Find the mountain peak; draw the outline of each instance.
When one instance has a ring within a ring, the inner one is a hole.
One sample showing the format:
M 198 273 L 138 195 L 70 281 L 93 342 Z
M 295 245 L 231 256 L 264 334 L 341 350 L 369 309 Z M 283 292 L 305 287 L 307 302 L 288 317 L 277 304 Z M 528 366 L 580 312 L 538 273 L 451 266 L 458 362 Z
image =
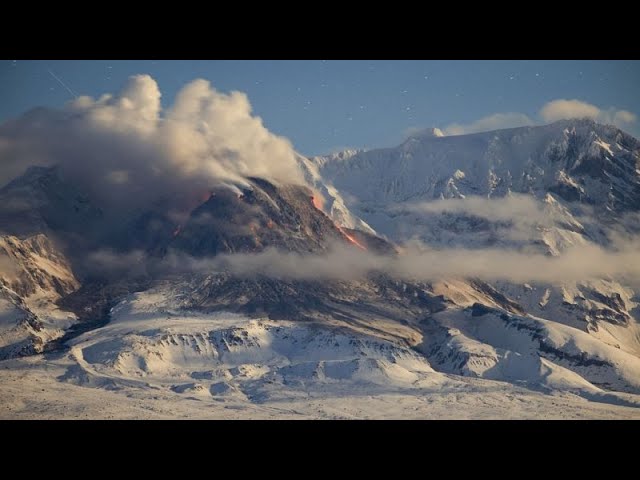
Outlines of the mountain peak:
M 57 166 L 46 167 L 40 166 L 30 166 L 24 174 L 16 178 L 0 189 L 0 232 L 17 236 L 22 238 L 36 234 L 53 230 L 60 232 L 84 232 L 102 216 L 102 212 L 73 184 L 63 179 Z
M 12 188 L 33 184 L 43 178 L 48 177 L 54 177 L 59 174 L 57 166 L 40 166 L 34 165 L 28 167 L 22 175 L 14 179 L 4 186 L 1 190 L 5 191 Z

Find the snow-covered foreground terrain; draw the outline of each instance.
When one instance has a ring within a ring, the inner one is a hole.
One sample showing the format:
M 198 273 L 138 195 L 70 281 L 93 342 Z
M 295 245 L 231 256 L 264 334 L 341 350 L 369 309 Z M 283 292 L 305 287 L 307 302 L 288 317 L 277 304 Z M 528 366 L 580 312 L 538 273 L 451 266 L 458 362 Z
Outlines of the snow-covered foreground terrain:
M 111 323 L 69 341 L 70 349 L 0 362 L 0 418 L 640 418 L 640 395 L 606 392 L 588 381 L 621 376 L 621 387 L 635 377 L 636 364 L 617 349 L 622 367 L 612 374 L 605 365 L 587 361 L 583 375 L 536 355 L 522 318 L 511 327 L 497 315 L 482 312 L 482 323 L 464 318 L 468 311 L 454 310 L 439 313 L 426 328 L 425 341 L 417 349 L 343 329 L 331 329 L 309 322 L 270 321 L 226 313 L 206 313 L 171 309 L 176 303 L 175 295 L 160 288 L 132 295 L 113 309 Z M 560 352 L 569 343 L 595 341 L 570 327 L 546 325 L 543 321 L 526 320 L 536 327 L 538 336 L 548 334 Z M 506 340 L 497 348 L 494 335 Z M 437 341 L 438 348 L 434 349 L 429 341 Z M 512 329 L 506 337 L 501 330 Z M 582 351 L 593 350 L 587 344 Z

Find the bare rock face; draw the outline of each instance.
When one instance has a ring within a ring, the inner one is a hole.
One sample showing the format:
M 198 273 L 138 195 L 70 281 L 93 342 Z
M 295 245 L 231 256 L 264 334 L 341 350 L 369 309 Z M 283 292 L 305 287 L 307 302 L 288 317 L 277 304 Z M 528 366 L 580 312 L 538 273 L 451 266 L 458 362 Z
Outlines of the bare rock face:
M 54 299 L 62 297 L 78 289 L 79 285 L 71 270 L 71 266 L 65 257 L 43 233 L 21 240 L 13 236 L 0 236 L 0 256 L 4 267 L 0 274 L 0 283 L 23 297 L 27 297 L 40 292 Z
M 22 240 L 12 236 L 0 236 L 0 358 L 27 355 L 41 352 L 47 343 L 58 337 L 75 322 L 75 315 L 61 310 L 57 307 L 56 302 L 79 288 L 80 284 L 72 273 L 70 264 L 64 256 L 45 235 L 39 234 Z
M 35 166 L 27 169 L 25 173 L 0 189 L 0 234 L 10 234 L 23 238 L 40 233 L 55 233 L 59 236 L 86 236 L 98 226 L 103 214 L 78 187 L 64 180 L 57 167 L 39 167 Z
M 314 194 L 309 188 L 295 185 L 277 186 L 265 180 L 254 178 L 250 180 L 250 187 L 233 189 L 224 187 L 215 189 L 211 192 L 209 199 L 193 211 L 187 223 L 177 231 L 168 246 L 196 256 L 215 255 L 221 253 L 246 252 L 257 252 L 269 247 L 273 247 L 286 251 L 305 253 L 326 251 L 333 242 L 347 242 L 348 240 L 343 231 L 314 204 Z

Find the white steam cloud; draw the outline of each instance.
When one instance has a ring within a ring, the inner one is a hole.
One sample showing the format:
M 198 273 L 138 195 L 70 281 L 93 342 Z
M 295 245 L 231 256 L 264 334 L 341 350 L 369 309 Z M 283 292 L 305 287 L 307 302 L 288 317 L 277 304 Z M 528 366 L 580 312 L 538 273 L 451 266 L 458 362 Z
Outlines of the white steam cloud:
M 97 99 L 84 96 L 78 98 L 61 110 L 39 108 L 0 126 L 0 182 L 5 183 L 19 175 L 30 165 L 59 165 L 65 175 L 82 179 L 86 188 L 107 202 L 118 198 L 123 204 L 145 202 L 161 193 L 211 187 L 218 182 L 243 183 L 244 176 L 258 176 L 284 183 L 304 183 L 304 177 L 298 168 L 297 155 L 289 141 L 268 131 L 259 117 L 253 115 L 247 95 L 236 91 L 226 94 L 218 91 L 205 80 L 195 80 L 179 91 L 174 105 L 164 111 L 161 106 L 161 93 L 155 80 L 146 74 L 130 77 L 127 84 L 116 95 L 106 94 Z

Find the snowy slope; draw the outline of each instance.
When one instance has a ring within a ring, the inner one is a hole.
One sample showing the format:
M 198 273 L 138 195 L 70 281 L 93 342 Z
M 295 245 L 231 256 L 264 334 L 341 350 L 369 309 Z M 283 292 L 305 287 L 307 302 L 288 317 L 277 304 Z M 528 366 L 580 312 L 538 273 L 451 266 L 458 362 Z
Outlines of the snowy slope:
M 425 343 L 420 347 L 435 368 L 458 374 L 518 382 L 537 383 L 549 389 L 566 388 L 597 392 L 596 386 L 607 390 L 640 393 L 640 358 L 605 343 L 580 330 L 536 317 L 507 314 L 496 309 L 490 309 L 477 305 L 473 308 L 436 313 L 429 323 L 429 335 L 425 335 Z
M 308 159 L 302 156 L 298 157 L 298 163 L 305 176 L 305 181 L 319 193 L 323 201 L 322 208 L 338 225 L 349 228 L 361 230 L 365 232 L 375 234 L 375 231 L 364 221 L 352 213 L 347 207 L 345 201 L 338 190 L 331 184 L 326 181 L 319 173 L 320 167 L 327 161 L 338 161 L 345 160 L 358 153 L 358 150 L 350 150 L 327 157 L 316 157 L 312 159 Z
M 530 238 L 545 244 L 552 253 L 569 244 L 583 241 L 584 236 L 600 243 L 608 241 L 602 234 L 602 228 L 615 226 L 638 232 L 637 220 L 623 221 L 624 214 L 640 210 L 640 142 L 616 128 L 597 124 L 589 120 L 573 120 L 535 127 L 524 127 L 467 135 L 444 137 L 419 134 L 409 138 L 399 147 L 357 152 L 344 156 L 316 157 L 311 159 L 324 182 L 338 191 L 346 209 L 369 225 L 377 232 L 399 242 L 415 237 L 431 243 L 480 246 L 502 239 L 500 226 L 484 221 L 473 215 L 417 212 L 409 207 L 421 202 L 431 202 L 443 199 L 498 198 L 515 194 L 525 195 L 538 202 L 551 215 L 550 230 L 534 232 L 536 238 Z M 593 212 L 593 219 L 584 225 L 576 215 Z
M 444 278 L 432 283 L 401 281 L 381 274 L 356 281 L 323 281 L 236 277 L 224 272 L 138 280 L 120 279 L 79 286 L 63 256 L 42 236 L 24 239 L 0 237 L 0 356 L 36 354 L 72 324 L 76 317 L 55 307 L 59 298 L 96 321 L 55 343 L 55 352 L 4 361 L 0 374 L 0 417 L 88 416 L 218 418 L 640 418 L 640 299 L 634 289 L 608 278 L 561 284 L 488 282 L 467 278 Z M 542 127 L 529 127 L 453 137 L 434 130 L 417 133 L 397 148 L 343 153 L 300 160 L 307 181 L 325 201 L 321 214 L 315 193 L 300 186 L 277 186 L 263 179 L 250 179 L 251 189 L 215 188 L 178 228 L 166 218 L 158 238 L 145 235 L 157 218 L 144 211 L 133 229 L 127 221 L 115 235 L 160 256 L 169 246 L 198 257 L 233 252 L 257 252 L 269 246 L 297 252 L 323 252 L 332 241 L 358 239 L 372 250 L 376 240 L 385 253 L 396 254 L 393 246 L 371 235 L 377 233 L 400 242 L 416 237 L 435 246 L 478 248 L 488 246 L 557 255 L 575 245 L 608 244 L 607 230 L 614 227 L 634 231 L 633 215 L 640 209 L 639 142 L 618 130 L 587 121 L 565 121 Z M 8 217 L 23 235 L 28 229 L 76 232 L 74 221 L 65 222 L 69 208 L 88 220 L 100 217 L 75 194 L 64 196 L 54 170 L 33 170 L 0 191 L 0 198 L 26 200 L 28 217 Z M 500 198 L 513 203 L 522 221 L 503 216 L 481 200 Z M 460 198 L 465 208 L 419 210 L 414 205 Z
M 0 358 L 40 352 L 48 342 L 63 335 L 65 329 L 69 328 L 76 320 L 75 314 L 61 310 L 56 304 L 56 301 L 79 288 L 79 283 L 74 276 L 66 259 L 44 235 L 37 235 L 23 240 L 10 236 L 0 236 Z
M 350 383 L 378 385 L 386 389 L 415 388 L 422 383 L 431 384 L 440 377 L 431 368 L 425 358 L 401 344 L 396 344 L 365 334 L 355 335 L 347 330 L 309 322 L 274 321 L 267 319 L 254 319 L 231 313 L 204 313 L 200 311 L 175 309 L 175 291 L 170 287 L 166 287 L 132 295 L 112 309 L 112 321 L 105 327 L 87 333 L 71 341 L 71 354 L 78 364 L 69 370 L 64 380 L 86 385 L 110 388 L 121 383 L 151 383 L 178 393 L 209 396 L 232 395 L 255 400 L 266 394 L 277 395 L 277 385 L 297 385 L 320 390 L 328 385 L 336 385 L 345 390 Z
M 53 231 L 60 235 L 85 234 L 100 222 L 102 214 L 79 189 L 63 178 L 58 168 L 32 166 L 22 175 L 0 188 L 0 234 L 10 234 L 23 238 L 41 233 L 50 235 Z
M 400 202 L 460 197 L 470 195 L 501 196 L 509 192 L 531 193 L 540 198 L 553 191 L 567 201 L 578 200 L 618 211 L 638 208 L 640 197 L 640 142 L 614 127 L 601 125 L 589 120 L 570 120 L 543 126 L 517 128 L 467 135 L 442 137 L 421 135 L 410 137 L 399 147 L 360 152 L 343 158 L 336 156 L 314 159 L 323 178 L 352 200 L 347 205 L 358 213 L 377 206 Z
M 0 372 L 0 398 L 6 407 L 0 416 L 27 417 L 158 418 L 164 416 L 194 418 L 640 418 L 640 397 L 631 393 L 605 391 L 599 383 L 614 382 L 623 390 L 636 391 L 638 359 L 611 349 L 570 327 L 559 328 L 542 320 L 513 316 L 506 322 L 493 310 L 472 317 L 470 310 L 450 309 L 438 314 L 424 327 L 425 339 L 418 349 L 409 349 L 405 343 L 312 322 L 275 321 L 222 312 L 212 313 L 176 308 L 181 292 L 169 284 L 132 295 L 113 308 L 111 323 L 72 339 L 67 356 L 10 360 Z M 37 400 L 31 384 L 44 387 L 39 397 L 55 399 L 54 404 L 34 409 L 42 400 Z M 544 342 L 549 348 L 544 357 L 536 355 L 537 342 Z M 19 367 L 24 373 L 20 383 L 13 373 Z
M 398 147 L 313 159 L 322 178 L 340 191 L 349 210 L 372 226 L 378 233 L 400 242 L 416 238 L 432 246 L 454 248 L 503 248 L 557 255 L 574 246 L 593 244 L 610 246 L 612 230 L 637 233 L 640 207 L 640 142 L 614 127 L 601 125 L 589 120 L 569 120 L 543 126 L 517 128 L 467 135 L 444 137 L 427 132 L 414 135 Z M 525 312 L 579 329 L 616 347 L 635 354 L 640 351 L 638 293 L 611 278 L 570 284 L 516 284 L 496 281 L 493 286 Z M 472 285 L 467 285 L 461 298 L 483 297 Z M 495 209 L 502 204 L 512 211 L 512 217 L 503 217 Z M 440 294 L 460 294 L 444 289 Z M 475 299 L 487 306 L 491 301 Z

